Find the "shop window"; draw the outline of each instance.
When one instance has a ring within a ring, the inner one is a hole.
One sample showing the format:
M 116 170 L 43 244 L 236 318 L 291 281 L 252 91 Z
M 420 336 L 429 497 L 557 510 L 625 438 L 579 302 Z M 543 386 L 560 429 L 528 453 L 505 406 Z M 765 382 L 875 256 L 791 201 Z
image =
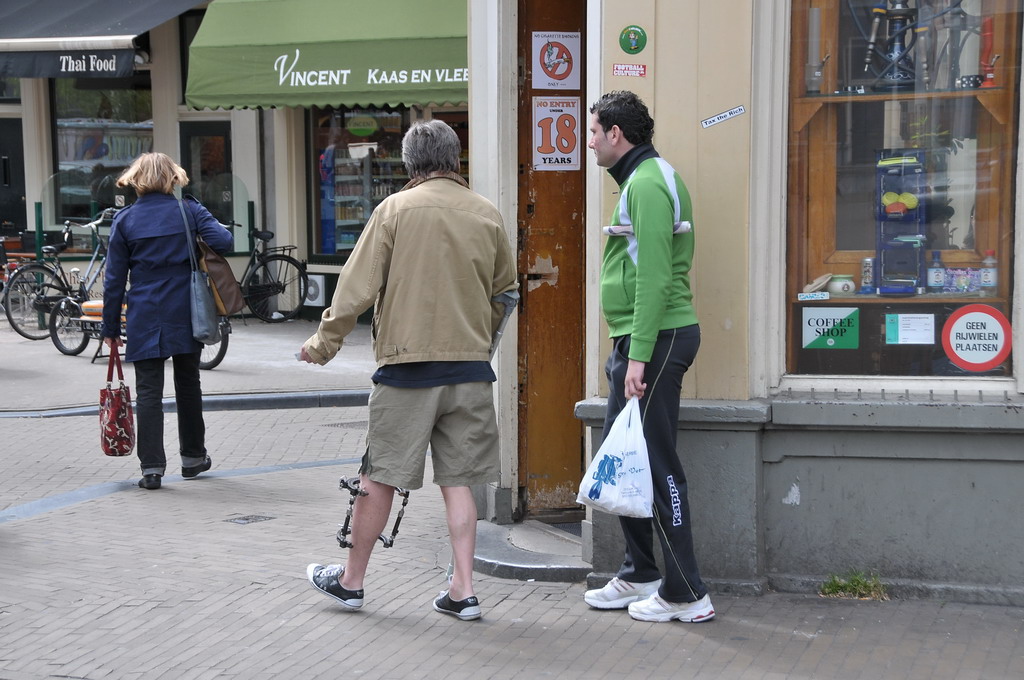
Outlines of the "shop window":
M 182 165 L 188 174 L 189 183 L 181 192 L 196 198 L 210 211 L 213 216 L 232 230 L 236 251 L 247 251 L 249 247 L 248 219 L 250 193 L 244 184 L 233 172 L 231 146 L 231 121 L 208 121 L 204 122 L 181 122 L 180 127 Z
M 314 254 L 331 256 L 345 255 L 352 250 L 373 210 L 385 197 L 400 190 L 409 181 L 401 158 L 401 139 L 409 124 L 409 111 L 406 107 L 388 108 L 341 108 L 311 108 L 312 126 L 312 151 L 314 187 Z
M 954 1 L 797 0 L 793 1 L 790 90 L 787 267 L 787 372 L 818 375 L 920 376 L 1010 375 L 1008 319 L 1011 314 L 1022 0 Z
M 84 220 L 106 207 L 122 207 L 136 200 L 133 192 L 115 188 L 115 180 L 139 154 L 153 150 L 152 100 L 149 73 L 141 72 L 129 78 L 113 79 L 53 79 L 51 96 L 54 124 L 54 150 L 56 173 L 47 185 L 47 194 L 41 198 L 48 214 L 53 210 L 53 221 L 59 224 L 65 219 Z

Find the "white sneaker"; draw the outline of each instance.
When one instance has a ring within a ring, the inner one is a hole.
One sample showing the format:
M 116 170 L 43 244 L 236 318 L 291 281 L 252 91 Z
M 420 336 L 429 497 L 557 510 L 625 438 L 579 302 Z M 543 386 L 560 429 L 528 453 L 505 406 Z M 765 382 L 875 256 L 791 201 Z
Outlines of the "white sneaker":
M 649 597 L 633 603 L 628 606 L 628 612 L 632 618 L 641 621 L 666 622 L 674 619 L 686 622 L 699 622 L 711 620 L 715 617 L 715 611 L 708 595 L 694 602 L 682 603 L 670 603 L 665 601 L 656 592 Z
M 633 603 L 646 598 L 656 593 L 661 584 L 661 580 L 644 583 L 634 583 L 622 580 L 614 576 L 603 588 L 586 591 L 584 598 L 585 602 L 592 607 L 599 609 L 623 609 Z

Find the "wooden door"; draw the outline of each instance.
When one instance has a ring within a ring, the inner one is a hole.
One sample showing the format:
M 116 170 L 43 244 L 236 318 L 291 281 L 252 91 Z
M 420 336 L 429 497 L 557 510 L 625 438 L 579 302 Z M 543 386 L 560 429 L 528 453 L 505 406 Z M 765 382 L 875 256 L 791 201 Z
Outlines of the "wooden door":
M 583 470 L 583 427 L 574 416 L 574 405 L 583 396 L 584 304 L 584 198 L 586 155 L 587 103 L 583 100 L 585 1 L 519 0 L 519 116 L 518 257 L 522 299 L 519 328 L 519 487 L 521 503 L 527 515 L 534 517 L 580 511 L 574 500 Z M 579 101 L 577 105 L 544 120 L 540 146 L 557 145 L 560 151 L 568 151 L 574 142 L 579 161 L 578 170 L 539 170 L 535 165 L 536 148 L 535 98 L 553 101 Z M 533 70 L 544 69 L 562 79 L 572 67 L 579 70 L 564 80 L 575 88 L 534 87 Z M 534 34 L 561 34 L 569 40 L 541 37 L 540 48 Z M 578 49 L 571 39 L 578 34 Z M 543 65 L 541 53 L 549 55 Z

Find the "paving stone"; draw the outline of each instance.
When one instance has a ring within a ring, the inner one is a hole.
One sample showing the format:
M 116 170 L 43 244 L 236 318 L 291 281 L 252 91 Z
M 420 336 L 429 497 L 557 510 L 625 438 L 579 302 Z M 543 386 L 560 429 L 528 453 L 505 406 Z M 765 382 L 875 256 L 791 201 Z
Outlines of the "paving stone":
M 0 460 L 0 680 L 38 680 L 51 677 L 100 679 L 254 680 L 307 677 L 490 679 L 511 678 L 750 678 L 755 680 L 921 678 L 925 680 L 1000 680 L 1024 677 L 1024 609 L 920 600 L 864 602 L 772 593 L 761 596 L 715 596 L 716 620 L 701 624 L 635 622 L 624 611 L 592 611 L 582 600 L 585 584 L 522 582 L 477 574 L 474 581 L 485 612 L 481 621 L 464 622 L 434 612 L 430 603 L 442 588 L 449 555 L 442 498 L 433 486 L 414 492 L 394 548 L 377 547 L 367 576 L 365 609 L 349 613 L 308 586 L 304 573 L 307 562 L 340 562 L 345 558 L 334 537 L 349 500 L 338 489 L 338 477 L 355 474 L 365 442 L 364 425 L 336 427 L 338 423 L 366 423 L 365 407 L 209 412 L 206 419 L 214 470 L 194 480 L 181 480 L 173 464 L 160 491 L 138 489 L 136 458 L 104 458 L 94 445 L 94 417 L 0 418 L 2 437 L 31 444 Z M 227 520 L 252 514 L 273 518 L 244 525 Z M 175 426 L 167 426 L 167 450 L 176 451 Z

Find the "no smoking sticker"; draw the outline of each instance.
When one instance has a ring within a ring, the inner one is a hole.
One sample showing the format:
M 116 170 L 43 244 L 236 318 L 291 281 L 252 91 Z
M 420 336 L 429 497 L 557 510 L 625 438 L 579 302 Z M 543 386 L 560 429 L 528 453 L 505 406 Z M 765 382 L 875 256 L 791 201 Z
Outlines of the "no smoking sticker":
M 532 37 L 532 85 L 534 89 L 563 90 L 580 90 L 580 32 L 533 32 Z

